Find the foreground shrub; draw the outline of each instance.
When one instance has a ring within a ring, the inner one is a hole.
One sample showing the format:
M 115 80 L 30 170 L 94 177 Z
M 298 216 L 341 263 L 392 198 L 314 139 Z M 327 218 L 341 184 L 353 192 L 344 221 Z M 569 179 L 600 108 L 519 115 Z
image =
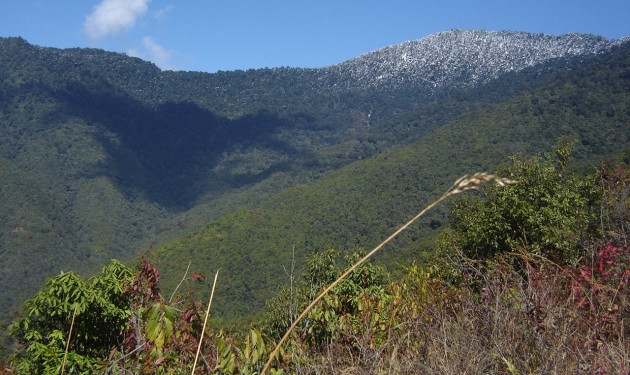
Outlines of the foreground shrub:
M 450 374 L 474 373 L 509 374 L 627 374 L 630 369 L 630 321 L 629 277 L 630 254 L 627 248 L 608 245 L 597 250 L 591 258 L 584 258 L 576 266 L 560 266 L 533 253 L 522 253 L 518 269 L 508 262 L 483 263 L 462 258 L 455 265 L 465 277 L 456 286 L 440 281 L 440 270 L 412 266 L 404 280 L 390 284 L 377 294 L 366 290 L 355 298 L 359 309 L 349 312 L 339 308 L 338 297 L 333 294 L 311 314 L 311 319 L 328 324 L 332 337 L 321 347 L 311 345 L 313 331 L 300 330 L 285 351 L 293 353 L 291 371 L 300 374 L 369 373 Z
M 68 347 L 67 372 L 86 374 L 95 372 L 99 367 L 98 361 L 108 355 L 112 349 L 122 341 L 127 320 L 129 315 L 125 285 L 132 277 L 132 271 L 117 261 L 112 261 L 101 273 L 85 282 L 72 272 L 62 274 L 47 281 L 44 289 L 31 299 L 25 302 L 23 315 L 10 326 L 10 333 L 24 348 L 17 360 L 17 370 L 23 374 L 60 374 L 67 343 L 67 337 L 74 317 L 73 335 Z
M 499 174 L 520 182 L 504 187 L 488 186 L 483 189 L 484 195 L 476 198 L 460 198 L 451 205 L 452 218 L 450 236 L 446 236 L 438 246 L 440 254 L 448 254 L 453 247 L 459 249 L 465 256 L 475 259 L 489 259 L 508 252 L 515 252 L 522 248 L 563 264 L 575 262 L 584 252 L 589 245 L 589 240 L 597 235 L 597 222 L 600 206 L 601 190 L 595 184 L 595 178 L 578 176 L 566 171 L 571 149 L 567 146 L 557 146 L 555 156 L 527 158 L 512 157 L 512 165 Z

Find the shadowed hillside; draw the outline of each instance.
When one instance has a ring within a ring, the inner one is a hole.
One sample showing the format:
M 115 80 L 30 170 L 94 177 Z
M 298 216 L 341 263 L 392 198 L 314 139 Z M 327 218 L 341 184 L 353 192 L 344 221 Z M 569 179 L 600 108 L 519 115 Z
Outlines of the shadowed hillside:
M 630 49 L 626 46 L 579 69 L 558 75 L 556 80 L 533 91 L 472 111 L 437 129 L 411 145 L 342 168 L 313 183 L 288 189 L 267 200 L 254 209 L 244 209 L 212 222 L 200 231 L 157 249 L 155 253 L 162 261 L 162 270 L 168 287 L 173 288 L 190 260 L 200 269 L 207 271 L 221 269 L 224 275 L 217 301 L 218 309 L 226 316 L 242 316 L 260 310 L 278 287 L 288 282 L 288 277 L 281 266 L 289 267 L 294 246 L 298 267 L 313 254 L 330 248 L 350 250 L 356 247 L 371 248 L 417 212 L 428 202 L 436 198 L 459 176 L 480 171 L 496 171 L 513 154 L 532 155 L 550 150 L 559 138 L 576 140 L 574 154 L 581 168 L 593 167 L 606 157 L 627 151 L 630 137 L 630 102 L 627 94 L 630 81 Z M 380 256 L 383 262 L 404 264 L 423 259 L 445 219 L 438 211 L 408 231 Z
M 137 58 L 91 49 L 56 49 L 34 46 L 19 38 L 0 39 L 0 155 L 2 204 L 0 230 L 0 250 L 4 258 L 0 279 L 4 313 L 14 309 L 48 277 L 70 268 L 89 274 L 112 257 L 129 260 L 146 249 L 202 227 L 210 220 L 209 228 L 230 221 L 238 230 L 221 229 L 230 239 L 222 250 L 238 267 L 231 290 L 240 297 L 238 311 L 257 311 L 272 289 L 283 281 L 280 273 L 270 270 L 273 260 L 283 260 L 294 243 L 302 256 L 332 245 L 341 248 L 368 246 L 416 208 L 415 196 L 425 199 L 468 167 L 492 168 L 502 156 L 518 151 L 536 151 L 552 143 L 555 136 L 573 133 L 580 139 L 582 160 L 605 153 L 611 142 L 626 138 L 627 104 L 622 91 L 627 87 L 626 48 L 598 38 L 580 38 L 575 35 L 557 39 L 562 43 L 578 43 L 577 55 L 562 53 L 542 54 L 516 70 L 501 67 L 485 76 L 486 85 L 464 85 L 455 71 L 439 71 L 446 78 L 439 90 L 428 90 L 413 79 L 377 90 L 359 83 L 370 77 L 352 75 L 346 68 L 361 61 L 391 64 L 379 52 L 333 69 L 267 69 L 220 73 L 164 72 Z M 172 276 L 188 255 L 214 246 L 215 237 L 200 234 L 208 244 L 172 245 L 183 253 L 163 255 L 174 258 Z M 416 233 L 400 246 L 412 257 L 421 254 L 425 236 Z M 516 34 L 501 37 L 517 50 L 523 38 L 533 43 L 540 38 Z M 438 229 L 444 217 L 438 216 L 424 227 Z M 246 280 L 251 273 L 250 264 L 261 267 L 256 279 Z M 331 174 L 323 185 L 302 185 Z M 284 206 L 293 212 L 277 211 L 292 200 L 297 206 Z M 454 49 L 468 60 L 466 49 Z M 484 59 L 471 59 L 470 64 L 483 64 Z M 213 268 L 217 259 L 200 265 Z M 492 40 L 496 35 L 477 33 Z M 348 165 L 348 172 L 334 171 Z M 284 195 L 275 195 L 298 185 Z

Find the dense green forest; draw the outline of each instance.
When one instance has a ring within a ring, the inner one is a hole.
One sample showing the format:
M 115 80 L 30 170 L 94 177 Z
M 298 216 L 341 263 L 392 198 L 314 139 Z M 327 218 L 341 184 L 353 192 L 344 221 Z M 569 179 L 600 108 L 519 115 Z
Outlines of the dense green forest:
M 54 49 L 34 46 L 19 38 L 0 38 L 0 160 L 3 175 L 0 184 L 4 207 L 0 224 L 0 247 L 4 261 L 0 279 L 0 297 L 6 302 L 0 309 L 0 320 L 37 289 L 46 277 L 71 269 L 89 275 L 113 257 L 128 260 L 148 248 L 199 229 L 209 221 L 242 208 L 252 208 L 286 188 L 311 182 L 347 164 L 407 145 L 465 113 L 515 95 L 526 93 L 556 78 L 559 71 L 586 63 L 587 57 L 554 60 L 518 73 L 509 73 L 488 85 L 472 90 L 457 90 L 446 87 L 430 94 L 410 85 L 387 91 L 335 85 L 334 79 L 316 70 L 280 68 L 218 73 L 164 72 L 139 59 L 92 49 Z M 616 52 L 597 60 L 615 59 Z
M 585 174 L 608 157 L 627 162 L 630 131 L 630 47 L 627 42 L 595 56 L 554 60 L 519 72 L 508 73 L 483 86 L 468 90 L 448 89 L 430 93 L 404 86 L 392 91 L 373 91 L 357 87 L 342 87 L 322 79 L 317 70 L 287 68 L 215 73 L 164 72 L 141 60 L 97 50 L 58 50 L 33 46 L 18 38 L 0 39 L 0 255 L 3 260 L 0 275 L 3 326 L 8 326 L 17 307 L 40 288 L 47 277 L 60 274 L 67 283 L 69 269 L 88 277 L 113 258 L 132 264 L 141 253 L 157 263 L 164 295 L 170 295 L 189 265 L 208 274 L 221 268 L 221 281 L 214 304 L 215 327 L 255 318 L 291 278 L 286 270 L 295 262 L 295 274 L 308 273 L 310 262 L 326 249 L 336 249 L 328 260 L 338 262 L 377 244 L 427 203 L 439 196 L 458 176 L 479 171 L 500 171 L 512 155 L 532 155 L 549 152 L 560 138 L 574 141 L 572 170 Z M 377 257 L 375 267 L 385 266 L 394 279 L 410 273 L 405 267 L 434 257 L 437 238 L 454 221 L 444 205 L 412 227 Z M 101 313 L 118 315 L 117 327 L 127 327 L 127 313 L 105 301 L 114 297 L 101 295 Z M 115 282 L 120 292 L 135 272 L 118 263 L 108 272 L 123 272 L 124 278 Z M 209 297 L 210 285 L 207 280 L 191 286 L 203 298 Z M 103 359 L 104 349 L 80 355 Z M 96 278 L 81 287 L 89 297 L 96 292 L 89 287 Z
M 628 51 L 559 76 L 558 80 L 502 102 L 474 110 L 439 128 L 410 145 L 344 167 L 313 183 L 285 190 L 252 209 L 243 209 L 210 223 L 202 230 L 157 249 L 153 253 L 161 262 L 166 290 L 172 289 L 190 260 L 203 270 L 222 269 L 227 273 L 223 280 L 224 290 L 217 292 L 217 310 L 229 316 L 239 316 L 260 310 L 277 286 L 288 281 L 282 267 L 291 264 L 294 248 L 298 269 L 310 255 L 331 247 L 339 249 L 369 248 L 387 236 L 396 226 L 410 218 L 426 202 L 436 198 L 458 176 L 477 171 L 495 171 L 512 155 L 521 153 L 530 155 L 550 150 L 558 139 L 566 137 L 576 140 L 574 155 L 583 170 L 615 154 L 628 151 L 627 141 L 630 134 Z M 445 220 L 444 214 L 438 211 L 404 235 L 389 253 L 380 255 L 385 264 L 407 264 L 415 259 L 419 261 L 433 248 L 432 243 Z

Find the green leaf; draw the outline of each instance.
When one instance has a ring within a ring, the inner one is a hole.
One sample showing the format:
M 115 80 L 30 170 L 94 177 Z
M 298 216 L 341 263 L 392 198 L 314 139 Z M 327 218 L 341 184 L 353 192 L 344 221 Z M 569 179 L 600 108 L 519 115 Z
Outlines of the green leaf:
M 155 340 L 158 336 L 161 331 L 161 328 L 158 320 L 156 319 L 146 320 L 146 335 L 149 340 Z

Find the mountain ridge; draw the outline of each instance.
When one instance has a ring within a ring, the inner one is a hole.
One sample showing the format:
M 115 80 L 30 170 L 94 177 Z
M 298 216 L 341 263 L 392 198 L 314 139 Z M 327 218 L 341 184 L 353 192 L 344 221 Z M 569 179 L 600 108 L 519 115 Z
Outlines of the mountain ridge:
M 496 78 L 503 73 L 520 70 L 556 58 L 598 53 L 606 50 L 611 46 L 619 44 L 622 40 L 608 40 L 603 37 L 590 34 L 570 33 L 559 36 L 510 31 L 492 31 L 455 29 L 432 34 L 424 38 L 387 46 L 335 65 L 323 69 L 327 71 L 339 71 L 340 75 L 350 75 L 361 86 L 375 87 L 392 85 L 391 79 L 396 85 L 410 81 L 414 84 L 423 84 L 437 88 L 453 82 L 452 71 L 465 78 L 459 88 L 469 88 Z M 426 56 L 433 53 L 438 55 Z
M 464 88 L 487 82 L 503 73 L 521 70 L 551 59 L 599 53 L 630 38 L 612 39 L 585 33 L 570 33 L 559 35 L 513 31 L 493 31 L 453 29 L 431 34 L 423 38 L 386 46 L 362 54 L 358 56 L 332 65 L 318 68 L 283 67 L 227 71 L 213 73 L 186 71 L 161 70 L 153 63 L 123 54 L 91 48 L 70 48 L 62 49 L 32 45 L 20 37 L 0 38 L 0 46 L 9 41 L 28 44 L 37 50 L 49 52 L 48 58 L 51 64 L 81 65 L 86 64 L 76 60 L 76 53 L 80 52 L 84 60 L 96 60 L 108 57 L 106 68 L 109 72 L 125 69 L 124 65 L 143 66 L 145 79 L 148 72 L 157 75 L 174 73 L 219 76 L 226 74 L 248 72 L 253 70 L 279 72 L 288 71 L 306 73 L 308 78 L 313 78 L 317 86 L 333 89 L 341 84 L 325 85 L 333 79 L 341 82 L 347 87 L 369 87 L 396 86 L 405 83 L 437 88 L 455 80 L 449 76 L 449 70 L 462 74 L 462 68 L 472 69 L 471 81 L 457 87 Z M 421 77 L 427 75 L 436 77 L 430 78 Z M 138 81 L 138 76 L 130 81 Z M 435 65 L 442 65 L 438 70 Z M 388 83 L 388 79 L 395 82 Z

